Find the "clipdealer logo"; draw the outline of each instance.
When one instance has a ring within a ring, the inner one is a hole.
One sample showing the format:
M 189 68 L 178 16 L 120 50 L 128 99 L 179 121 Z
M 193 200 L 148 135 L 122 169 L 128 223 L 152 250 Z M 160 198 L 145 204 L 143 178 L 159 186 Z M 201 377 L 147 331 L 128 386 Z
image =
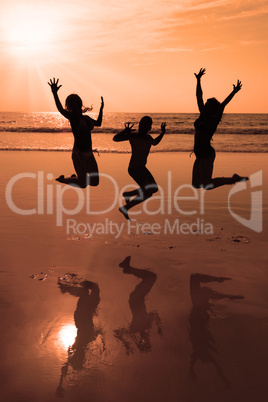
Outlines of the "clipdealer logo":
M 46 174 L 41 170 L 36 173 L 28 172 L 20 173 L 12 177 L 7 184 L 5 194 L 7 205 L 14 213 L 21 215 L 55 215 L 56 223 L 57 226 L 62 226 L 66 217 L 78 215 L 83 210 L 88 215 L 105 215 L 115 209 L 122 206 L 122 193 L 134 185 L 128 184 L 119 189 L 118 183 L 112 176 L 105 173 L 100 173 L 100 177 L 103 182 L 103 186 L 109 186 L 109 196 L 105 197 L 106 204 L 109 203 L 108 206 L 102 209 L 98 209 L 100 205 L 96 203 L 92 206 L 91 188 L 89 185 L 85 190 L 71 185 L 54 184 L 54 175 L 50 173 Z M 151 203 L 151 199 L 146 200 L 144 203 L 140 204 L 141 208 L 137 208 L 131 212 L 131 216 L 137 216 L 143 212 L 147 215 L 153 216 L 158 215 L 172 215 L 175 211 L 176 216 L 181 215 L 185 216 L 204 215 L 205 202 L 204 197 L 205 193 L 204 189 L 200 192 L 189 184 L 183 184 L 176 188 L 172 188 L 172 171 L 167 172 L 166 189 L 158 186 L 159 190 L 157 194 L 153 197 L 154 203 Z M 31 185 L 36 195 L 35 205 L 30 208 L 26 201 L 23 208 L 17 204 L 19 203 L 15 196 L 15 192 L 16 186 L 22 186 L 27 180 L 27 186 Z M 71 191 L 73 193 L 70 198 Z
M 255 191 L 256 187 L 261 187 L 263 182 L 262 179 L 262 172 L 261 170 L 257 172 L 250 175 L 248 182 L 241 182 L 236 184 L 230 191 L 228 197 L 228 208 L 230 213 L 233 217 L 236 220 L 244 226 L 258 233 L 262 232 L 263 226 L 263 205 L 262 201 L 263 197 L 263 193 L 261 189 Z M 248 219 L 244 218 L 240 216 L 232 210 L 231 205 L 231 197 L 235 194 L 239 193 L 248 189 L 248 187 L 251 189 L 255 189 L 251 193 L 250 218 Z M 249 186 L 247 184 L 249 182 Z
M 113 189 L 111 192 L 113 198 L 111 203 L 106 209 L 100 210 L 93 210 L 91 201 L 89 185 L 86 189 L 81 189 L 76 187 L 54 183 L 54 177 L 52 173 L 45 174 L 42 170 L 36 173 L 28 172 L 20 173 L 12 177 L 7 184 L 5 194 L 6 201 L 9 208 L 15 213 L 19 215 L 51 215 L 55 214 L 57 226 L 62 226 L 66 217 L 73 217 L 81 212 L 84 208 L 87 215 L 104 215 L 121 205 L 120 195 L 132 185 L 127 185 L 120 189 L 115 179 L 111 176 L 104 173 L 99 173 L 103 180 L 108 180 Z M 166 192 L 159 185 L 159 191 L 153 198 L 158 207 L 153 210 L 149 208 L 151 199 L 144 202 L 141 208 L 132 212 L 132 216 L 140 215 L 142 211 L 146 214 L 152 216 L 157 215 L 180 216 L 191 216 L 198 215 L 202 217 L 205 213 L 205 197 L 206 191 L 202 189 L 197 190 L 189 184 L 185 184 L 181 185 L 175 189 L 172 188 L 172 171 L 167 172 Z M 234 185 L 229 192 L 228 197 L 228 209 L 232 217 L 242 225 L 256 232 L 260 233 L 263 227 L 262 206 L 262 189 L 255 189 L 262 186 L 262 170 L 250 175 L 248 182 L 241 182 Z M 13 191 L 18 182 L 25 179 L 32 180 L 37 195 L 36 204 L 33 208 L 22 208 L 17 205 Z M 198 218 L 196 222 L 186 223 L 175 219 L 173 223 L 165 219 L 165 224 L 168 232 L 178 232 L 178 226 L 180 234 L 196 233 L 196 232 L 208 234 L 214 233 L 212 224 Z M 231 198 L 236 194 L 249 189 L 254 189 L 251 192 L 250 219 L 247 219 L 239 215 L 232 209 Z M 76 201 L 72 195 L 72 199 L 77 204 L 72 204 L 72 208 L 67 208 L 63 199 L 69 195 L 71 191 L 76 193 Z M 74 226 L 75 219 L 67 220 L 67 231 Z M 185 229 L 183 225 L 188 224 L 189 227 L 198 222 L 197 229 Z M 87 224 L 80 223 L 78 228 L 87 227 Z M 109 227 L 114 227 L 111 223 Z

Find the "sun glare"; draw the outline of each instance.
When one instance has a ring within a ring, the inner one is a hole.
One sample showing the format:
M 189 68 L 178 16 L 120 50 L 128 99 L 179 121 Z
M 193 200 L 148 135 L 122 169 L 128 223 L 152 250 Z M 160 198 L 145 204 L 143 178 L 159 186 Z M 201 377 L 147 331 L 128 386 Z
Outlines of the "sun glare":
M 77 328 L 72 324 L 68 324 L 63 326 L 58 335 L 59 340 L 64 347 L 64 348 L 68 348 L 69 346 L 73 345 L 74 342 L 77 334 Z
M 40 8 L 18 6 L 16 9 L 8 10 L 2 15 L 2 25 L 3 35 L 8 49 L 13 55 L 18 56 L 30 57 L 31 56 L 39 56 L 53 49 L 55 36 L 57 31 L 57 18 L 55 14 L 50 12 L 47 8 L 42 7 Z
M 30 20 L 28 21 L 21 21 L 14 26 L 9 28 L 7 32 L 7 40 L 12 44 L 20 46 L 26 46 L 41 45 L 45 44 L 51 40 L 51 33 L 48 28 L 47 24 L 44 22 L 40 23 L 39 21 Z

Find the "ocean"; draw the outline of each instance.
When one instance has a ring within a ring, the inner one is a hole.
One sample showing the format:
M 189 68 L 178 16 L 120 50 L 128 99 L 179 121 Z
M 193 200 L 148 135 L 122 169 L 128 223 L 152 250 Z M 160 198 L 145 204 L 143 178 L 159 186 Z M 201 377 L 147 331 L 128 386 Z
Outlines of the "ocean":
M 73 138 L 68 120 L 64 118 L 57 112 L 24 113 L 20 112 L 0 112 L 0 150 L 17 150 L 68 151 L 72 150 Z M 213 138 L 213 146 L 217 152 L 239 152 L 262 153 L 268 152 L 268 114 L 231 114 L 225 113 Z M 154 123 L 150 133 L 153 137 L 159 134 L 161 123 L 167 122 L 166 135 L 158 146 L 152 147 L 151 152 L 191 152 L 193 148 L 194 132 L 193 124 L 198 115 L 194 113 L 150 113 Z M 104 113 L 102 127 L 93 129 L 92 136 L 93 148 L 105 153 L 130 153 L 130 146 L 128 142 L 115 143 L 112 139 L 114 135 L 124 129 L 124 122 L 134 123 L 134 128 L 138 128 L 138 122 L 145 113 Z M 96 113 L 90 113 L 91 117 L 96 118 Z

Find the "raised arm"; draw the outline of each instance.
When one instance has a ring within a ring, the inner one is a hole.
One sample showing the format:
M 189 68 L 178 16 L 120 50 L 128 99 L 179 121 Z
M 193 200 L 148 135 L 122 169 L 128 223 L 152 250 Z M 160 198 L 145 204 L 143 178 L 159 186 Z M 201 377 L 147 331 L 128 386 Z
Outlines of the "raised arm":
M 228 96 L 222 103 L 221 105 L 224 107 L 229 103 L 237 92 L 241 89 L 242 85 L 242 84 L 240 80 L 237 80 L 237 84 L 235 86 L 233 83 L 233 90 Z
M 102 96 L 101 98 L 101 104 L 99 114 L 97 120 L 91 119 L 93 122 L 94 126 L 100 127 L 102 123 L 103 115 L 104 101 Z
M 61 87 L 63 85 L 58 85 L 59 79 L 55 80 L 57 79 L 54 78 L 49 80 L 51 81 L 49 82 L 48 83 L 51 88 L 52 93 L 54 97 L 55 103 L 58 110 L 65 118 L 69 119 L 70 115 L 68 111 L 64 109 L 62 105 L 58 96 L 58 91 Z
M 166 123 L 162 123 L 161 126 L 161 134 L 157 137 L 154 139 L 152 139 L 152 145 L 154 145 L 154 146 L 159 144 L 163 137 L 166 131 Z
M 113 141 L 118 142 L 125 141 L 130 139 L 132 135 L 132 127 L 135 125 L 130 123 L 125 123 L 125 129 L 121 132 L 117 134 L 113 137 Z
M 202 67 L 197 75 L 195 72 L 195 75 L 197 79 L 196 93 L 197 101 L 198 106 L 200 113 L 202 112 L 204 107 L 203 94 L 201 86 L 201 78 L 205 73 L 206 70 L 203 68 Z

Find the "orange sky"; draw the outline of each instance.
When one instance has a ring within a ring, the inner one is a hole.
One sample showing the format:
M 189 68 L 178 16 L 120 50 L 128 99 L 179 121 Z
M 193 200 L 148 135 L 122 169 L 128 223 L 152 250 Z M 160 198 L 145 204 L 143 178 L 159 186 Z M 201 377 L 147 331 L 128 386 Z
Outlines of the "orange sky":
M 242 90 L 227 107 L 226 112 L 267 113 L 268 109 L 268 59 L 267 55 L 268 31 L 268 1 L 254 0 L 217 0 L 213 1 L 191 0 L 67 0 L 29 0 L 8 2 L 0 0 L 0 42 L 1 54 L 0 67 L 0 111 L 55 111 L 55 106 L 47 82 L 50 77 L 58 77 L 63 86 L 58 94 L 63 102 L 68 94 L 74 92 L 81 96 L 85 104 L 99 106 L 101 95 L 105 98 L 105 111 L 140 112 L 197 112 L 194 74 L 201 67 L 207 68 L 207 73 L 203 78 L 204 99 L 214 96 L 221 101 L 231 92 L 233 83 L 239 78 L 243 84 Z

